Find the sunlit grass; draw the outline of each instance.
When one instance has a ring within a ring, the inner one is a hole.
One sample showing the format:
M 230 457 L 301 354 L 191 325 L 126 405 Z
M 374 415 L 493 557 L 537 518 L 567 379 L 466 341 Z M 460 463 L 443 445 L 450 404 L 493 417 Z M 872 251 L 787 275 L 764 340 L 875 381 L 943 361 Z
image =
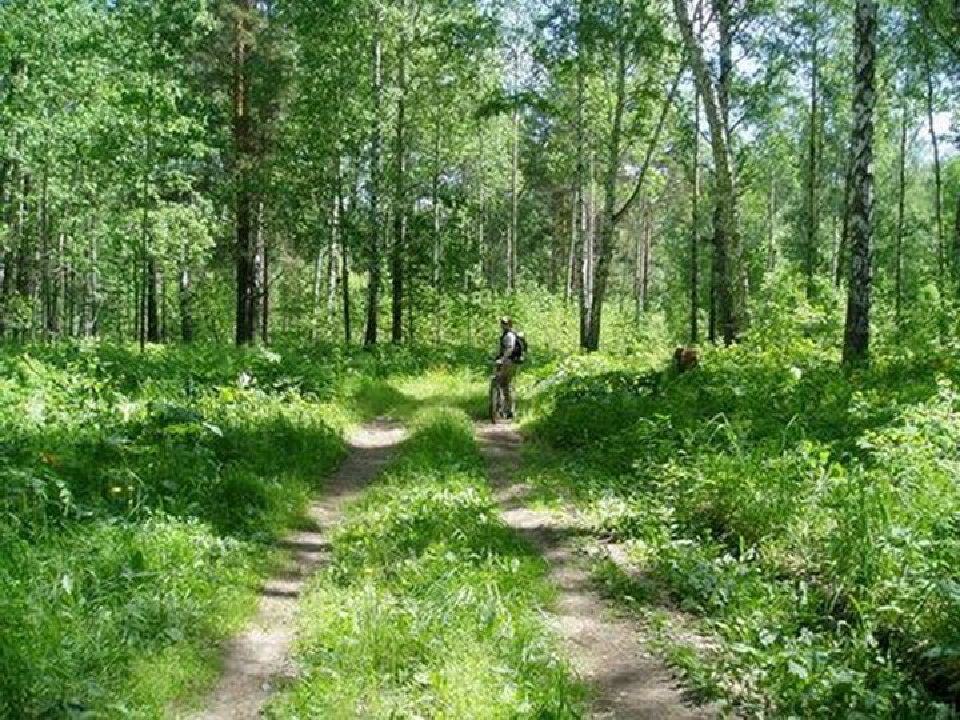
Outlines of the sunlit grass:
M 574 681 L 538 611 L 551 596 L 542 559 L 503 525 L 483 476 L 483 464 L 464 413 L 431 408 L 413 418 L 415 432 L 382 480 L 351 507 L 334 540 L 334 563 L 313 582 L 302 609 L 299 657 L 306 667 L 305 679 L 273 703 L 273 718 L 321 717 L 338 718 L 576 718 L 582 716 L 583 689 Z M 415 385 L 428 403 L 439 382 L 432 378 Z
M 704 657 L 678 646 L 668 653 L 702 694 L 725 697 L 747 716 L 918 718 L 954 717 L 958 705 L 957 598 L 953 579 L 960 570 L 956 523 L 960 500 L 956 484 L 960 366 L 948 358 L 921 359 L 908 368 L 901 359 L 878 359 L 873 368 L 849 377 L 806 337 L 764 350 L 748 346 L 705 354 L 698 370 L 679 376 L 668 371 L 642 370 L 612 358 L 562 363 L 543 379 L 526 430 L 539 445 L 527 454 L 524 477 L 540 498 L 574 505 L 597 535 L 628 543 L 650 586 L 623 588 L 605 578 L 614 592 L 635 602 L 639 593 L 668 594 L 671 603 L 702 618 L 704 630 L 720 639 L 719 652 Z

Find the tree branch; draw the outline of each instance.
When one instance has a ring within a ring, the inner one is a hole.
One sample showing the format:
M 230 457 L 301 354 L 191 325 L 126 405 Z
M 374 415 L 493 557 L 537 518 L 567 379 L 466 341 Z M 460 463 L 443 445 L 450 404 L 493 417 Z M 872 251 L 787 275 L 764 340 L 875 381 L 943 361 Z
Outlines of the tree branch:
M 613 224 L 617 225 L 631 209 L 641 195 L 643 184 L 661 135 L 669 109 L 673 103 L 674 97 L 678 89 L 680 80 L 686 68 L 686 64 L 682 62 L 675 76 L 669 92 L 662 105 L 656 128 L 648 144 L 645 156 L 634 189 L 624 204 L 613 216 Z
M 934 33 L 944 46 L 954 57 L 960 63 L 960 43 L 959 43 L 941 30 L 933 15 L 930 0 L 920 0 L 919 4 L 922 16 L 924 20 L 925 29 L 930 30 Z M 960 25 L 960 17 L 956 24 Z

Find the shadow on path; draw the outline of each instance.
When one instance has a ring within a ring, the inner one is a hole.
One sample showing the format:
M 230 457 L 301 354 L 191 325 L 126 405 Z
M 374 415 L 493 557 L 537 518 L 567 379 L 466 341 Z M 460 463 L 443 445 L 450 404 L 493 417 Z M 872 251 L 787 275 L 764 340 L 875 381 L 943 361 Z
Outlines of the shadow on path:
M 223 649 L 223 670 L 220 680 L 204 704 L 205 710 L 193 716 L 196 720 L 257 720 L 276 683 L 297 676 L 289 656 L 294 636 L 295 614 L 299 598 L 310 576 L 327 561 L 330 551 L 329 531 L 340 521 L 344 505 L 358 495 L 381 471 L 390 459 L 395 448 L 405 438 L 405 431 L 394 423 L 376 421 L 357 430 L 349 441 L 350 453 L 339 469 L 326 484 L 320 496 L 310 506 L 308 516 L 313 529 L 296 530 L 276 544 L 289 552 L 287 562 L 262 586 L 257 613 L 245 631 L 226 643 Z
M 491 478 L 505 523 L 535 546 L 543 555 L 550 567 L 549 579 L 558 592 L 551 622 L 565 642 L 571 662 L 595 691 L 590 717 L 596 720 L 695 720 L 715 717 L 716 713 L 708 707 L 697 707 L 686 703 L 676 679 L 663 662 L 648 651 L 644 629 L 638 623 L 616 617 L 594 590 L 588 563 L 576 550 L 571 540 L 585 533 L 573 514 L 531 509 L 524 504 L 531 488 L 511 480 L 520 462 L 521 437 L 512 425 L 477 424 L 477 435 L 489 464 Z

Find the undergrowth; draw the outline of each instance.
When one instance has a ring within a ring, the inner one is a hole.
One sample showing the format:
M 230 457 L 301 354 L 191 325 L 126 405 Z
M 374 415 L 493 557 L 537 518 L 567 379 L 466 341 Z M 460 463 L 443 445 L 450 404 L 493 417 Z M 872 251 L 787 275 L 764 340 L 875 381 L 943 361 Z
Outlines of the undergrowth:
M 237 629 L 252 610 L 258 584 L 275 559 L 271 543 L 284 528 L 297 522 L 308 499 L 345 452 L 343 433 L 350 422 L 375 415 L 410 413 L 418 400 L 400 389 L 405 379 L 432 373 L 431 369 L 478 365 L 475 350 L 451 348 L 348 350 L 332 347 L 231 350 L 213 347 L 127 349 L 103 344 L 0 349 L 0 635 L 0 718 L 160 717 L 171 699 L 189 697 L 211 681 L 217 670 L 216 642 Z
M 301 615 L 300 663 L 305 667 L 305 678 L 274 702 L 270 716 L 276 718 L 505 718 L 581 718 L 583 689 L 574 682 L 538 611 L 550 597 L 543 560 L 502 523 L 484 477 L 482 461 L 467 418 L 459 411 L 433 409 L 417 415 L 412 435 L 381 481 L 352 506 L 333 540 L 333 563 L 316 578 L 306 595 Z
M 574 502 L 585 511 L 596 532 L 629 545 L 634 559 L 649 581 L 666 590 L 676 605 L 699 616 L 720 641 L 718 652 L 702 657 L 677 651 L 675 658 L 705 692 L 726 698 L 742 714 L 755 717 L 954 718 L 960 697 L 960 486 L 956 483 L 960 462 L 960 359 L 944 351 L 932 356 L 888 356 L 849 376 L 839 369 L 835 353 L 810 340 L 797 337 L 774 345 L 746 344 L 731 350 L 706 352 L 696 370 L 679 376 L 646 364 L 605 357 L 564 361 L 539 373 L 531 434 L 552 450 L 532 454 L 527 474 L 543 495 Z

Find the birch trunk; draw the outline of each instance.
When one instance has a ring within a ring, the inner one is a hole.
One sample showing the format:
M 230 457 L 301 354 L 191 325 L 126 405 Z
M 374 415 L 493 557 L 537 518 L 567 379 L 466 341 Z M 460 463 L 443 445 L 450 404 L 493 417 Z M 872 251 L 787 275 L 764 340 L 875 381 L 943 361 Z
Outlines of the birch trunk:
M 253 160 L 254 140 L 252 129 L 249 92 L 249 70 L 251 49 L 249 15 L 253 10 L 253 0 L 235 0 L 236 12 L 233 67 L 233 139 L 236 168 L 236 183 L 235 200 L 236 226 L 235 230 L 236 300 L 235 343 L 240 346 L 252 343 L 256 332 L 255 320 L 254 255 L 253 221 L 251 164 Z
M 364 344 L 369 346 L 376 344 L 378 332 L 378 309 L 380 285 L 380 213 L 379 204 L 381 161 L 381 131 L 380 127 L 382 95 L 381 40 L 380 32 L 376 29 L 372 43 L 372 84 L 373 104 L 370 146 L 370 164 L 369 195 L 370 220 L 368 254 L 367 260 L 368 264 L 367 310 Z M 374 27 L 378 28 L 381 21 L 381 14 L 377 9 L 374 20 Z
M 960 257 L 960 192 L 958 192 L 955 216 L 953 246 L 955 281 L 960 288 Z
M 843 364 L 850 365 L 866 361 L 869 356 L 871 296 L 871 246 L 872 242 L 874 113 L 876 100 L 875 75 L 877 20 L 878 13 L 876 0 L 856 0 L 855 15 L 855 59 L 852 143 L 853 153 L 853 168 L 851 188 L 850 241 L 850 269 L 843 353 Z
M 819 54 L 817 29 L 814 28 L 812 41 L 810 101 L 810 119 L 807 170 L 807 214 L 806 243 L 806 292 L 808 300 L 815 296 L 815 278 L 819 260 L 819 240 L 818 157 L 818 104 Z M 817 6 L 814 2 L 812 10 L 816 17 Z
M 904 234 L 906 181 L 905 166 L 905 157 L 907 145 L 907 109 L 903 108 L 900 141 L 899 167 L 898 205 L 896 239 L 895 262 L 895 314 L 897 323 L 900 323 L 902 315 L 903 283 L 903 263 L 902 250 Z
M 701 97 L 710 132 L 711 145 L 716 175 L 716 198 L 714 260 L 716 289 L 716 319 L 726 345 L 732 344 L 737 337 L 740 312 L 734 307 L 734 295 L 732 291 L 733 277 L 729 250 L 739 244 L 737 225 L 737 206 L 727 124 L 721 111 L 725 106 L 726 92 L 721 82 L 719 89 L 715 84 L 705 61 L 703 51 L 695 36 L 689 17 L 685 0 L 672 0 L 686 50 Z
M 339 274 L 338 254 L 343 243 L 342 236 L 342 218 L 340 214 L 340 182 L 338 177 L 336 181 L 335 195 L 333 199 L 332 216 L 333 221 L 329 238 L 327 264 L 327 291 L 326 306 L 328 323 L 332 326 L 336 318 L 337 310 L 337 285 Z
M 439 187 L 441 164 L 441 124 L 439 114 L 435 122 L 434 155 L 434 163 L 431 192 L 431 204 L 433 216 L 433 280 L 434 288 L 439 290 L 441 278 L 441 257 L 442 253 L 440 229 L 441 216 L 439 198 Z
M 700 186 L 700 98 L 699 89 L 695 87 L 694 96 L 693 178 L 691 193 L 690 264 L 689 268 L 690 278 L 690 344 L 695 346 L 699 340 L 698 317 L 699 301 L 699 199 L 701 191 Z M 697 7 L 697 31 L 700 36 L 700 5 Z
M 578 212 L 578 189 L 574 186 L 571 190 L 570 205 L 570 238 L 567 256 L 566 269 L 566 280 L 564 298 L 565 302 L 569 302 L 573 295 L 574 289 L 577 254 L 579 217 Z
M 406 1 L 402 5 L 404 27 L 400 31 L 400 40 L 397 59 L 398 87 L 394 149 L 394 162 L 393 235 L 391 255 L 392 312 L 391 341 L 399 344 L 403 337 L 403 306 L 407 216 L 406 203 L 406 105 L 407 85 L 406 68 L 407 56 Z
M 600 232 L 596 244 L 591 237 L 589 250 L 591 255 L 590 267 L 585 264 L 584 283 L 589 282 L 589 291 L 585 297 L 588 314 L 581 343 L 583 348 L 594 351 L 599 349 L 603 304 L 613 252 L 615 234 L 617 194 L 617 181 L 621 163 L 623 120 L 626 103 L 627 48 L 625 40 L 621 40 L 617 47 L 615 101 L 603 180 L 604 203 L 600 225 Z M 598 253 L 595 268 L 592 255 Z
M 519 107 L 515 104 L 512 121 L 512 152 L 511 175 L 511 215 L 510 226 L 507 239 L 507 291 L 512 292 L 516 289 L 516 284 L 518 229 L 518 173 L 519 151 Z
M 933 153 L 934 175 L 934 204 L 937 239 L 937 250 L 939 281 L 941 293 L 946 290 L 946 241 L 944 229 L 942 206 L 942 178 L 939 142 L 934 123 L 934 97 L 933 74 L 928 61 L 926 76 L 926 106 L 928 122 L 928 131 L 930 136 Z
M 189 251 L 186 243 L 184 243 L 181 250 L 181 256 L 178 287 L 179 291 L 180 319 L 180 333 L 182 342 L 188 344 L 193 342 L 194 338 L 193 295 Z

